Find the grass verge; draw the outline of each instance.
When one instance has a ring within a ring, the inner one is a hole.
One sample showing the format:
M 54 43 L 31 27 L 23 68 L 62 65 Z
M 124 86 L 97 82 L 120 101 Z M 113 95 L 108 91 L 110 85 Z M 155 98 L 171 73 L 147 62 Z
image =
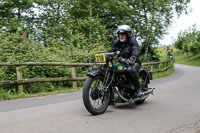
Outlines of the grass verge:
M 188 55 L 184 54 L 181 54 L 177 52 L 173 55 L 175 55 L 175 63 L 180 64 L 182 64 L 194 66 L 200 66 L 200 54 L 192 55 L 194 54 L 189 53 Z
M 153 79 L 161 78 L 171 75 L 174 71 L 174 69 L 175 71 L 174 66 L 170 66 L 170 68 L 166 71 L 153 73 Z
M 9 100 L 23 98 L 38 97 L 48 95 L 63 93 L 68 93 L 78 91 L 82 89 L 80 88 L 74 88 L 76 89 L 72 88 L 62 88 L 64 89 L 60 89 L 49 92 L 42 92 L 34 94 L 24 93 L 18 93 L 2 92 L 0 94 L 0 101 L 5 100 Z

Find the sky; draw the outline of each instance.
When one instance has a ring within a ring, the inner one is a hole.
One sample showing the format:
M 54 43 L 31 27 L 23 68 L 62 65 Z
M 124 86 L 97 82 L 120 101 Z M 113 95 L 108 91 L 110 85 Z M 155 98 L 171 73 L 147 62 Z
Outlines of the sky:
M 186 30 L 193 25 L 196 24 L 197 30 L 200 30 L 200 6 L 199 8 L 200 4 L 200 0 L 190 0 L 192 1 L 188 4 L 188 8 L 191 8 L 192 9 L 191 12 L 188 13 L 188 15 L 184 14 L 182 14 L 179 18 L 175 17 L 174 18 L 174 22 L 173 22 L 171 27 L 168 29 L 168 33 L 170 34 L 165 35 L 162 40 L 161 39 L 159 44 L 164 45 L 170 45 L 174 42 L 173 41 L 177 39 L 178 34 L 181 30 L 183 30 L 181 31 Z

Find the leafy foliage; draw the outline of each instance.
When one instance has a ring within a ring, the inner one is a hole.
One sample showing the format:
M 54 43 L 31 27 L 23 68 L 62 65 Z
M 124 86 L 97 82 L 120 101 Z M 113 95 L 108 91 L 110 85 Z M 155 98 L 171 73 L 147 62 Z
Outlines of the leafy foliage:
M 194 24 L 193 26 L 189 28 L 189 29 L 179 33 L 178 38 L 176 42 L 174 44 L 176 48 L 182 50 L 187 53 L 190 52 L 194 54 L 196 54 L 200 52 L 200 31 L 198 31 L 197 32 L 196 27 Z
M 52 39 L 48 40 L 47 46 L 41 43 L 36 42 L 26 38 L 25 34 L 21 35 L 18 33 L 16 34 L 8 34 L 10 35 L 5 34 L 1 36 L 0 45 L 0 62 L 73 62 L 87 62 L 88 55 L 92 57 L 96 51 L 101 51 L 107 49 L 102 45 L 97 44 L 99 43 L 88 45 L 90 44 L 77 46 L 71 45 L 66 45 L 61 41 Z M 28 66 L 26 67 L 22 67 L 23 78 L 37 78 L 60 77 L 71 77 L 71 67 L 53 67 L 49 66 L 44 67 L 36 66 Z M 33 93 L 47 91 L 51 91 L 56 88 L 60 86 L 71 86 L 71 81 L 67 82 L 45 83 L 39 83 L 29 84 L 25 85 L 25 92 Z M 16 67 L 0 67 L 0 80 L 12 80 L 16 79 Z M 77 76 L 80 77 L 86 74 L 87 70 L 86 68 L 77 68 Z M 17 88 L 7 87 L 1 87 L 1 89 L 12 92 L 17 92 Z
M 187 5 L 191 0 L 106 0 L 83 0 L 79 1 L 59 0 L 0 0 L 0 62 L 83 62 L 87 62 L 87 57 L 90 56 L 94 58 L 93 56 L 96 51 L 107 51 L 111 46 L 111 42 L 115 39 L 112 34 L 119 24 L 127 24 L 131 26 L 134 32 L 133 37 L 140 41 L 142 54 L 146 56 L 142 60 L 159 60 L 157 54 L 152 46 L 157 43 L 159 38 L 161 38 L 165 34 L 168 27 L 171 23 L 171 19 L 175 12 L 179 15 L 184 12 L 187 12 Z M 33 67 L 22 67 L 23 74 L 23 78 L 56 77 L 63 77 L 71 75 L 71 68 L 61 67 L 42 67 L 37 66 Z M 43 83 L 29 84 L 25 86 L 27 92 L 34 93 L 41 91 L 52 91 L 53 88 L 60 86 L 66 86 L 71 84 L 71 82 L 60 82 L 58 83 Z M 16 79 L 15 67 L 0 67 L 0 80 L 9 80 Z M 200 37 L 189 46 L 185 45 L 184 49 L 186 48 L 195 51 L 195 50 L 199 44 Z M 0 91 L 16 92 L 16 88 L 6 87 L 1 87 Z M 77 68 L 78 77 L 86 73 L 86 68 Z
M 129 0 L 83 0 L 79 1 L 57 0 L 18 0 L 14 2 L 13 0 L 2 0 L 1 9 L 5 9 L 0 11 L 0 16 L 2 20 L 1 27 L 3 29 L 10 32 L 15 32 L 20 29 L 26 31 L 27 35 L 33 35 L 36 40 L 44 42 L 50 37 L 54 39 L 58 39 L 63 41 L 64 43 L 68 42 L 69 37 L 76 35 L 78 29 L 82 33 L 91 40 L 93 35 L 94 38 L 96 36 L 93 31 L 93 27 L 100 28 L 97 24 L 99 24 L 104 27 L 109 31 L 103 35 L 107 35 L 106 40 L 113 41 L 112 32 L 116 29 L 118 25 L 124 24 L 128 24 L 133 28 L 134 32 L 134 37 L 141 42 L 142 45 L 145 45 L 147 54 L 149 45 L 156 44 L 161 37 L 165 34 L 168 27 L 171 23 L 174 12 L 175 12 L 179 15 L 184 12 L 188 13 L 187 12 L 187 4 L 191 1 L 189 0 L 133 0 L 135 1 Z M 100 34 L 99 38 L 103 37 Z M 85 27 L 82 26 L 86 23 Z M 78 35 L 81 36 L 82 34 Z

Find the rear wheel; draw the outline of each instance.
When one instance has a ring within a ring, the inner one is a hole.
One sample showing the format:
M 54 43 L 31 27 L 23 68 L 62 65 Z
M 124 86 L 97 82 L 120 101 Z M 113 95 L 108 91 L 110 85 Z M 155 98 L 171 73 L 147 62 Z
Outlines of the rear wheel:
M 110 90 L 108 89 L 105 91 L 104 92 L 103 85 L 103 79 L 104 77 L 100 75 L 99 75 L 95 77 L 88 77 L 84 85 L 83 92 L 83 102 L 85 106 L 88 111 L 89 112 L 94 115 L 98 115 L 104 113 L 106 110 L 109 104 L 110 98 Z

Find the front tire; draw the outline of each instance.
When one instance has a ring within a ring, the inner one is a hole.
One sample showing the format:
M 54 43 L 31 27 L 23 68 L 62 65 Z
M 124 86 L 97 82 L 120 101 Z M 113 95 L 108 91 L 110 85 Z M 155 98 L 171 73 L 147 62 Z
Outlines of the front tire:
M 89 76 L 85 83 L 83 88 L 83 92 L 82 96 L 83 98 L 83 102 L 85 106 L 85 107 L 91 114 L 96 115 L 103 114 L 106 110 L 108 107 L 110 99 L 110 89 L 107 89 L 107 91 L 104 91 L 102 90 L 103 86 L 103 79 L 104 77 L 100 75 L 98 75 L 94 77 Z

